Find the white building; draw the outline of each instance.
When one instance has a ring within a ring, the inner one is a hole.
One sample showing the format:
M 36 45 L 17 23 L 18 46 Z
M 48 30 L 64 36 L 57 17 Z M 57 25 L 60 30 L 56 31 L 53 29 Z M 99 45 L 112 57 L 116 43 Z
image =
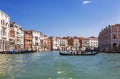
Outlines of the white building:
M 58 37 L 53 37 L 53 50 L 59 50 L 63 51 L 67 50 L 68 44 L 68 43 L 67 39 Z
M 60 41 L 60 50 L 62 51 L 66 51 L 68 46 L 68 42 L 67 39 L 63 38 L 61 38 Z
M 93 49 L 93 48 L 97 48 L 98 46 L 98 38 L 94 37 L 90 37 L 88 38 L 89 40 L 89 47 Z
M 9 26 L 10 18 L 7 14 L 0 10 L 0 51 L 5 51 L 9 50 L 9 41 L 8 43 L 9 39 Z
M 33 35 L 32 46 L 33 50 L 41 51 L 40 50 L 40 34 L 42 34 L 38 31 L 36 31 L 32 30 L 32 37 Z
M 21 35 L 20 33 L 21 38 L 20 36 L 21 40 L 21 49 L 24 49 L 24 32 L 25 31 L 21 30 Z
M 40 32 L 40 50 L 38 51 L 44 51 L 45 49 L 44 48 L 45 44 L 45 40 L 43 39 L 45 39 L 43 34 Z
M 53 50 L 60 50 L 60 38 L 58 37 L 53 37 L 53 41 L 52 39 L 53 43 Z

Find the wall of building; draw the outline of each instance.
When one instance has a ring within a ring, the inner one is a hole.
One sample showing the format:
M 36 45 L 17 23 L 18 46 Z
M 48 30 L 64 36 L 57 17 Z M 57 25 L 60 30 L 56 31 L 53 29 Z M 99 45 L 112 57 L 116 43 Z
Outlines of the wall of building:
M 27 50 L 32 50 L 32 38 L 33 40 L 32 35 L 32 31 L 30 30 L 26 31 L 24 31 L 24 49 Z
M 32 46 L 33 50 L 35 50 L 39 51 L 40 49 L 40 32 L 36 31 L 32 31 L 33 41 L 32 39 L 32 44 L 33 48 Z
M 99 47 L 100 51 L 109 51 L 113 49 L 113 45 L 115 42 L 118 46 L 120 43 L 120 24 L 116 24 L 114 25 L 110 25 L 103 29 L 102 30 L 99 34 L 98 40 L 99 42 Z
M 9 50 L 9 26 L 10 18 L 7 14 L 0 10 L 0 51 L 4 51 Z

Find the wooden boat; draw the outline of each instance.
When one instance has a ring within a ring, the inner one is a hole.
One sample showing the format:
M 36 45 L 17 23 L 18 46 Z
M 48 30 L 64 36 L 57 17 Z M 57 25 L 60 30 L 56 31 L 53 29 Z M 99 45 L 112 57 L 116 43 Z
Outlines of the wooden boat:
M 0 51 L 0 54 L 22 54 L 29 53 L 33 53 L 37 51 L 35 50 L 21 50 L 15 51 L 16 50 L 12 51 Z
M 92 53 L 79 54 L 75 54 L 65 53 L 59 52 L 60 55 L 65 56 L 92 56 L 98 54 L 98 52 Z

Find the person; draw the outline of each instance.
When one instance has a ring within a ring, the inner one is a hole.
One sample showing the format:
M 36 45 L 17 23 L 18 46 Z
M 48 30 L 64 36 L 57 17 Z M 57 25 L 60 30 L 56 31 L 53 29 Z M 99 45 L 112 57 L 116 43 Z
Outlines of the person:
M 81 54 L 85 54 L 85 51 L 81 51 Z
M 72 51 L 70 49 L 69 53 L 72 54 Z
M 76 53 L 78 56 L 78 51 Z

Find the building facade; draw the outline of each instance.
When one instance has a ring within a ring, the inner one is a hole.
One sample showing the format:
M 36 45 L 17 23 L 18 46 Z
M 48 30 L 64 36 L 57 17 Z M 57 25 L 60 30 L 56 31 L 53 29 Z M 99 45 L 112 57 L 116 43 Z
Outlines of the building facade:
M 72 50 L 73 44 L 73 37 L 69 36 L 67 38 L 66 36 L 68 43 L 67 51 L 68 50 Z
M 76 50 L 76 51 L 80 50 L 80 45 L 79 38 L 78 37 L 74 37 L 73 40 L 73 48 L 72 46 L 73 49 L 71 50 Z
M 24 33 L 20 25 L 19 25 L 15 22 L 10 22 L 10 32 L 9 30 L 10 34 L 9 32 L 10 36 L 9 35 L 10 38 L 9 40 L 10 50 L 24 50 Z
M 87 50 L 85 49 L 90 47 L 89 44 L 89 39 L 87 38 L 81 37 L 79 38 L 80 40 L 80 49 L 83 50 Z
M 40 51 L 44 51 L 45 50 L 44 46 L 45 48 L 45 40 L 43 39 L 45 39 L 44 35 L 40 32 Z
M 21 50 L 24 50 L 24 30 L 22 28 L 21 30 L 20 36 L 21 40 L 21 44 L 20 42 L 21 46 Z
M 46 41 L 46 46 L 48 51 L 51 51 L 52 49 L 52 37 L 48 37 Z
M 7 14 L 0 10 L 0 51 L 5 51 L 9 50 L 9 26 L 10 18 Z
M 32 31 L 31 30 L 27 30 L 25 31 L 24 32 L 24 49 L 27 50 L 32 50 L 32 38 L 33 40 Z
M 89 48 L 92 49 L 99 47 L 98 46 L 98 38 L 94 37 L 90 37 L 88 38 L 89 40 Z
M 99 47 L 100 51 L 108 51 L 114 48 L 113 47 L 116 43 L 116 45 L 120 45 L 120 24 L 116 24 L 114 25 L 110 25 L 103 29 L 101 31 L 99 34 L 98 40 L 99 44 Z
M 33 35 L 32 44 L 32 49 L 35 50 L 40 51 L 40 33 L 41 32 L 32 30 L 32 37 Z
M 15 30 L 13 25 L 15 25 L 11 22 L 10 21 L 10 25 L 9 36 L 9 45 L 10 49 L 9 47 L 10 50 L 15 50 Z
M 68 42 L 67 38 L 54 37 L 53 38 L 52 42 L 53 41 L 52 45 L 53 43 L 53 50 L 61 51 L 65 51 L 68 50 Z
M 66 51 L 68 48 L 68 42 L 66 38 L 61 38 L 60 41 L 60 50 L 62 51 Z
M 53 41 L 52 39 L 53 43 L 53 50 L 60 50 L 60 37 L 53 37 Z

